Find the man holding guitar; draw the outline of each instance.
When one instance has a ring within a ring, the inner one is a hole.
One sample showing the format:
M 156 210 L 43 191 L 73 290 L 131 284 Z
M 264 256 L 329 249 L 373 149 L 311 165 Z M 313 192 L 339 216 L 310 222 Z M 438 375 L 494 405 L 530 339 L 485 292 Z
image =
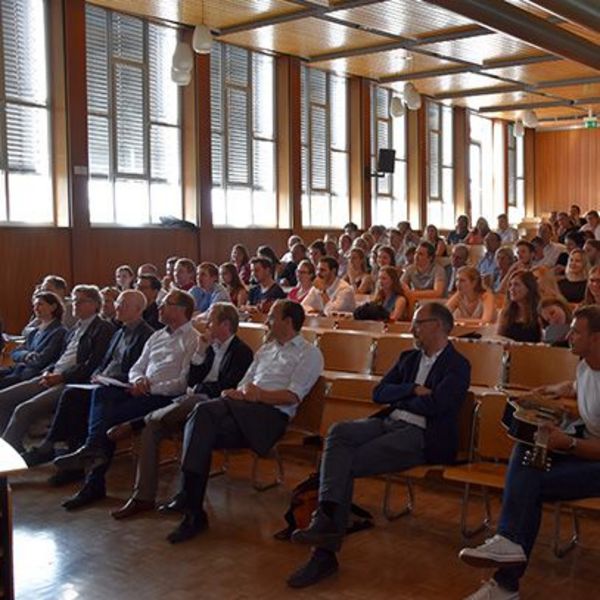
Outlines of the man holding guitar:
M 571 351 L 582 358 L 577 368 L 576 381 L 540 388 L 534 391 L 550 398 L 575 398 L 583 426 L 578 434 L 569 435 L 551 422 L 542 426 L 548 451 L 556 451 L 551 470 L 533 469 L 523 464 L 528 447 L 522 444 L 516 445 L 510 460 L 504 492 L 502 510 L 497 534 L 477 548 L 464 548 L 458 556 L 468 564 L 480 567 L 494 567 L 498 569 L 491 580 L 487 581 L 477 592 L 469 596 L 467 600 L 514 600 L 519 598 L 519 580 L 523 576 L 540 526 L 543 501 L 571 500 L 600 496 L 600 306 L 590 305 L 576 310 L 568 338 Z

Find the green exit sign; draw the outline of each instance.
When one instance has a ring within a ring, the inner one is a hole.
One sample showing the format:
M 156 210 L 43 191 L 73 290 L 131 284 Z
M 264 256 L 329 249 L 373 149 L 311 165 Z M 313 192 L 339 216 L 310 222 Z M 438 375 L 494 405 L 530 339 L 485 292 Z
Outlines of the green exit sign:
M 598 120 L 595 118 L 589 118 L 584 120 L 585 128 L 590 129 L 594 129 L 598 128 Z

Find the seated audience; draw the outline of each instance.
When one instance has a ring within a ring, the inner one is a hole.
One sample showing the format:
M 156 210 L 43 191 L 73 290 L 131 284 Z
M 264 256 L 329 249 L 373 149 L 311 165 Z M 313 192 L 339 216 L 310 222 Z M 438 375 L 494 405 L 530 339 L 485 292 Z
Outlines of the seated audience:
M 261 456 L 265 456 L 286 430 L 288 423 L 294 416 L 298 406 L 307 395 L 323 370 L 323 358 L 318 348 L 305 340 L 300 333 L 304 320 L 304 312 L 300 304 L 286 300 L 279 300 L 271 308 L 268 322 L 272 340 L 260 348 L 248 370 L 237 387 L 223 390 L 221 398 L 198 403 L 186 423 L 182 456 L 182 481 L 180 491 L 185 518 L 167 538 L 171 543 L 185 542 L 208 528 L 208 518 L 203 506 L 208 482 L 213 451 L 220 448 L 250 448 Z M 319 262 L 334 260 L 326 256 Z
M 350 252 L 350 258 L 346 274 L 344 278 L 346 282 L 350 283 L 357 294 L 370 294 L 374 288 L 374 282 L 373 278 L 367 269 L 365 254 L 361 248 L 355 247 Z
M 583 227 L 586 223 L 585 219 L 581 217 L 581 210 L 579 206 L 575 204 L 571 204 L 569 211 L 569 215 L 571 219 L 575 226 L 579 228 Z
M 397 270 L 392 266 L 386 265 L 381 267 L 378 274 L 378 278 L 373 303 L 382 305 L 388 313 L 390 321 L 399 321 L 407 318 L 407 312 L 408 304 Z
M 477 265 L 477 269 L 486 283 L 491 284 L 494 278 L 496 270 L 495 254 L 501 245 L 501 239 L 498 233 L 490 231 L 484 239 L 484 244 L 487 252 L 484 255 L 479 261 Z
M 465 239 L 465 243 L 469 245 L 479 245 L 484 243 L 484 239 L 491 230 L 488 223 L 486 219 L 480 216 L 477 220 L 474 228 Z
M 282 274 L 284 267 L 279 260 L 275 252 L 270 246 L 266 245 L 261 245 L 257 247 L 256 256 L 265 258 L 269 259 L 273 267 L 273 277 L 279 284 L 282 278 Z
M 235 244 L 232 248 L 230 259 L 238 271 L 240 278 L 245 285 L 249 285 L 251 276 L 250 259 L 248 251 L 243 244 Z
M 169 404 L 173 398 L 180 396 L 186 391 L 190 363 L 198 347 L 199 335 L 190 322 L 194 307 L 194 301 L 190 294 L 179 290 L 171 290 L 160 307 L 160 318 L 166 327 L 153 333 L 148 339 L 139 358 L 131 368 L 128 375 L 129 387 L 104 386 L 93 390 L 90 408 L 87 437 L 83 445 L 77 451 L 55 458 L 54 465 L 61 470 L 87 469 L 85 484 L 77 493 L 62 504 L 65 509 L 72 510 L 85 506 L 105 497 L 105 474 L 110 464 L 115 449 L 114 445 L 107 437 L 106 432 L 113 425 L 140 417 Z
M 158 278 L 158 269 L 155 264 L 149 263 L 144 263 L 138 267 L 136 276 L 139 277 L 142 275 L 152 275 Z
M 457 219 L 455 229 L 449 233 L 448 238 L 448 243 L 454 245 L 461 243 L 465 240 L 469 233 L 469 221 L 468 216 L 464 215 L 460 215 Z
M 390 246 L 393 248 L 395 257 L 395 264 L 399 265 L 403 263 L 404 259 L 402 244 L 402 237 L 400 233 L 397 229 L 391 229 L 389 234 L 390 240 Z
M 316 273 L 314 266 L 310 260 L 306 259 L 300 261 L 297 270 L 296 276 L 298 283 L 288 294 L 288 299 L 301 303 L 310 291 L 311 290 Z
M 450 259 L 450 264 L 445 267 L 448 284 L 447 290 L 448 294 L 456 292 L 457 273 L 460 268 L 466 266 L 469 258 L 469 247 L 462 243 L 458 243 L 452 247 Z
M 199 312 L 201 317 L 206 317 L 211 306 L 217 302 L 229 302 L 230 298 L 229 293 L 219 282 L 219 269 L 214 263 L 208 262 L 202 262 L 197 268 L 197 282 L 200 292 L 195 300 L 195 311 Z
M 375 244 L 385 245 L 389 243 L 387 236 L 386 228 L 382 225 L 373 225 L 369 228 L 369 232 L 373 238 Z
M 555 297 L 559 297 L 564 299 L 558 285 L 556 277 L 552 269 L 542 266 L 538 267 L 534 267 L 531 271 L 537 281 L 540 298 Z
M 134 284 L 135 278 L 135 274 L 132 268 L 128 265 L 120 265 L 115 271 L 115 285 L 118 291 L 122 291 L 126 289 L 132 289 Z
M 343 229 L 344 233 L 349 235 L 352 239 L 353 240 L 357 238 L 359 234 L 359 230 L 357 225 L 356 224 L 352 222 L 348 222 L 348 223 L 344 225 Z
M 493 293 L 486 289 L 483 285 L 481 276 L 478 270 L 473 267 L 465 266 L 458 269 L 457 284 L 457 291 L 449 299 L 446 305 L 448 309 L 453 315 L 455 319 L 463 321 L 473 320 L 483 324 L 495 322 L 496 318 L 496 310 L 495 299 Z
M 166 293 L 170 291 L 171 287 L 174 282 L 174 276 L 175 266 L 180 257 L 172 256 L 167 258 L 165 264 L 165 275 L 161 281 L 162 285 L 162 291 Z
M 178 289 L 184 291 L 190 291 L 195 286 L 196 280 L 196 265 L 191 259 L 185 258 L 179 258 L 174 266 L 172 288 Z
M 302 302 L 303 309 L 309 313 L 323 314 L 328 316 L 337 312 L 352 312 L 355 308 L 355 296 L 353 287 L 338 277 L 338 263 L 336 259 L 327 256 L 320 259 L 313 284 L 313 286 Z
M 349 254 L 352 247 L 352 239 L 350 235 L 346 234 L 342 234 L 339 239 L 339 252 L 340 256 L 345 257 L 343 258 L 349 259 Z
M 502 285 L 508 281 L 507 276 L 516 259 L 512 248 L 505 246 L 498 248 L 495 254 L 495 268 L 493 280 L 491 284 L 491 288 L 494 293 L 504 293 L 506 289 L 502 289 Z
M 406 221 L 402 221 L 397 224 L 397 229 L 401 237 L 402 243 L 401 250 L 401 254 L 405 255 L 409 247 L 417 247 L 421 240 L 417 232 L 413 231 L 410 222 Z
M 586 240 L 584 244 L 583 248 L 586 253 L 589 265 L 592 267 L 600 265 L 600 240 Z
M 102 298 L 102 305 L 100 313 L 101 317 L 110 322 L 117 327 L 121 326 L 116 320 L 115 302 L 119 295 L 120 291 L 114 287 L 105 287 L 100 290 Z
M 45 277 L 37 291 L 42 292 L 51 292 L 57 295 L 62 302 L 64 307 L 64 310 L 62 320 L 64 326 L 68 329 L 72 328 L 77 320 L 73 312 L 72 298 L 67 296 L 68 290 L 67 284 L 64 278 L 54 275 L 49 275 Z M 31 321 L 26 328 L 33 324 Z
M 315 268 L 317 268 L 319 260 L 327 254 L 325 245 L 323 240 L 318 239 L 313 242 L 309 247 L 309 257 Z
M 220 267 L 220 281 L 221 283 L 229 293 L 229 300 L 237 307 L 246 305 L 248 301 L 248 291 L 241 279 L 238 271 L 235 265 L 231 262 L 225 262 Z
M 365 256 L 365 260 L 368 253 L 369 255 L 370 249 L 369 244 L 361 237 L 359 237 L 354 240 L 352 248 L 358 248 L 360 249 L 364 252 Z
M 553 234 L 552 227 L 549 223 L 541 223 L 538 228 L 538 237 L 541 238 L 541 256 L 538 256 L 535 262 L 535 266 L 545 266 L 553 269 L 558 263 L 561 254 L 565 253 L 564 246 L 556 243 L 552 241 Z
M 573 250 L 577 248 L 583 249 L 586 240 L 583 232 L 572 230 L 565 235 L 565 243 L 566 252 L 569 253 Z M 559 258 L 559 265 L 560 263 L 560 256 Z
M 146 307 L 142 314 L 142 319 L 154 330 L 160 329 L 164 326 L 159 319 L 158 312 L 159 295 L 161 291 L 161 282 L 156 276 L 148 274 L 143 274 L 138 276 L 135 288 L 145 296 L 146 300 Z
M 378 259 L 378 252 L 380 247 L 379 243 L 372 246 L 372 247 L 369 253 L 369 267 L 371 275 L 376 282 L 379 267 L 377 257 Z
M 3 438 L 19 452 L 23 452 L 23 439 L 30 426 L 40 418 L 51 416 L 61 395 L 67 384 L 82 383 L 89 381 L 90 376 L 100 363 L 106 351 L 114 330 L 114 326 L 99 316 L 102 300 L 97 286 L 79 285 L 73 289 L 73 304 L 75 316 L 78 320 L 65 338 L 60 356 L 57 361 L 47 367 L 41 375 L 21 382 L 0 391 L 0 430 Z
M 506 270 L 504 275 L 500 281 L 496 283 L 495 292 L 498 293 L 506 293 L 508 287 L 508 283 L 511 277 L 515 272 L 522 271 L 527 271 L 532 269 L 536 250 L 533 244 L 526 240 L 519 240 L 515 246 L 516 261 L 514 258 L 511 267 Z M 502 247 L 499 251 L 504 249 Z
M 219 398 L 223 390 L 236 388 L 253 360 L 252 350 L 236 336 L 238 325 L 238 313 L 234 306 L 228 303 L 216 303 L 211 307 L 206 331 L 201 336 L 202 349 L 199 353 L 203 358 L 200 365 L 191 365 L 188 386 L 193 388 L 193 393 L 178 397 L 165 407 L 152 412 L 142 418 L 117 425 L 109 431 L 109 439 L 114 442 L 130 437 L 131 433 L 143 429 L 140 440 L 134 488 L 131 498 L 120 508 L 110 513 L 116 519 L 128 518 L 140 512 L 154 509 L 158 482 L 159 446 L 162 439 L 175 433 L 181 432 L 188 416 L 198 403 Z M 166 505 L 172 510 L 178 507 Z
M 582 302 L 585 295 L 588 273 L 589 269 L 585 252 L 581 249 L 575 249 L 570 253 L 565 272 L 565 278 L 558 280 L 558 287 L 563 297 L 569 302 L 574 303 L 578 303 Z
M 584 232 L 588 231 L 593 233 L 596 240 L 600 240 L 600 217 L 598 211 L 594 210 L 590 210 L 586 215 L 586 224 L 581 227 L 581 231 Z
M 248 304 L 243 308 L 249 312 L 260 312 L 266 315 L 269 311 L 271 306 L 275 300 L 285 298 L 286 294 L 278 284 L 273 280 L 273 265 L 269 259 L 262 257 L 254 257 L 251 261 L 251 277 L 257 283 L 250 288 L 248 296 Z
M 509 280 L 507 292 L 507 297 L 499 318 L 497 334 L 519 342 L 528 342 L 537 343 L 541 341 L 541 329 L 537 309 L 540 299 L 536 277 L 530 271 L 519 271 L 512 274 Z
M 446 244 L 443 239 L 439 234 L 440 233 L 435 225 L 429 224 L 426 228 L 424 240 L 430 243 L 435 249 L 435 256 L 447 256 L 447 249 Z
M 385 266 L 390 266 L 395 268 L 396 265 L 395 260 L 395 253 L 392 247 L 388 246 L 380 246 L 377 251 L 377 262 L 378 270 Z
M 600 266 L 592 267 L 589 272 L 587 285 L 583 305 L 590 305 L 595 304 L 600 305 Z
M 548 435 L 548 451 L 554 451 L 551 470 L 534 469 L 524 464 L 525 453 L 531 448 L 524 444 L 517 444 L 510 459 L 503 496 L 502 509 L 496 534 L 479 547 L 463 549 L 459 555 L 462 560 L 474 566 L 497 569 L 493 576 L 469 599 L 519 599 L 519 583 L 526 570 L 542 519 L 544 502 L 566 501 L 600 496 L 600 307 L 590 306 L 576 310 L 569 341 L 573 353 L 581 358 L 573 381 L 541 388 L 539 392 L 547 394 L 549 398 L 574 397 L 584 426 L 566 431 L 550 423 L 544 427 Z
M 456 457 L 458 442 L 458 417 L 470 383 L 470 363 L 447 341 L 454 324 L 451 313 L 443 306 L 434 302 L 417 309 L 412 324 L 416 349 L 403 352 L 399 359 L 374 390 L 373 401 L 384 408 L 370 418 L 333 424 L 326 437 L 320 470 L 319 503 L 307 528 L 296 530 L 292 535 L 292 541 L 314 547 L 309 561 L 289 577 L 288 586 L 300 588 L 314 584 L 339 570 L 336 554 L 340 550 L 347 526 L 355 478 L 398 472 L 420 464 L 452 463 Z
M 304 244 L 303 240 L 300 236 L 292 234 L 288 239 L 287 244 L 287 250 L 285 254 L 280 259 L 283 264 L 293 261 L 292 255 L 292 251 L 293 247 L 297 244 Z
M 147 340 L 154 333 L 154 329 L 141 318 L 147 301 L 139 290 L 126 290 L 120 294 L 116 304 L 117 318 L 123 325 L 114 333 L 104 357 L 91 376 L 90 381 L 95 384 L 99 375 L 126 383 L 129 371 L 140 356 Z M 65 442 L 70 452 L 77 450 L 84 442 L 86 437 L 92 390 L 68 386 L 61 394 L 50 428 L 43 442 L 23 455 L 28 465 L 33 466 L 51 461 L 55 456 L 55 444 Z M 51 483 L 58 485 L 80 479 L 84 476 L 81 470 L 57 472 L 51 479 Z M 148 275 L 140 277 L 152 277 L 157 281 L 155 276 Z
M 497 216 L 497 223 L 498 227 L 496 232 L 500 237 L 502 244 L 514 244 L 518 239 L 518 233 L 517 229 L 509 226 L 508 216 L 504 213 Z
M 362 239 L 366 242 L 367 246 L 367 251 L 371 251 L 376 242 L 375 241 L 374 237 L 368 232 L 364 232 L 361 236 Z
M 34 318 L 37 325 L 30 328 L 24 344 L 15 349 L 11 354 L 11 358 L 14 364 L 10 367 L 0 369 L 0 389 L 4 389 L 22 381 L 28 380 L 38 376 L 41 372 L 58 359 L 62 351 L 64 338 L 67 332 L 66 328 L 62 324 L 62 319 L 64 308 L 60 298 L 52 292 L 37 292 L 33 297 L 32 301 Z
M 557 215 L 557 222 L 558 226 L 556 232 L 558 243 L 565 244 L 565 238 L 568 233 L 577 231 L 578 227 L 575 226 L 570 217 L 566 212 L 560 211 Z
M 307 253 L 307 248 L 301 243 L 297 243 L 292 247 L 290 260 L 284 264 L 279 276 L 278 283 L 284 286 L 290 286 L 292 287 L 297 285 L 296 271 L 300 262 L 306 259 Z
M 572 316 L 571 308 L 562 298 L 554 297 L 542 298 L 538 307 L 542 328 L 542 342 L 548 344 L 558 346 L 567 346 L 567 338 L 570 328 Z
M 420 299 L 441 298 L 445 295 L 446 287 L 446 276 L 444 268 L 439 265 L 435 262 L 435 248 L 428 242 L 421 242 L 418 247 L 415 254 L 414 264 L 407 267 L 401 279 L 405 291 L 405 295 L 410 299 Z

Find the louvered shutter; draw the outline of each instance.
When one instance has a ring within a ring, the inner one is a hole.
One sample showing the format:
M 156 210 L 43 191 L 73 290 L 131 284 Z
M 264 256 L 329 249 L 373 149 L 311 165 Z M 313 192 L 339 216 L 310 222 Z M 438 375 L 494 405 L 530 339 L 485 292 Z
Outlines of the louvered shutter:
M 223 107 L 223 84 L 222 67 L 223 45 L 214 41 L 211 49 L 210 66 L 211 71 L 210 78 L 211 123 L 212 136 L 211 155 L 213 185 L 221 187 L 224 185 L 223 160 L 223 130 L 224 126 Z

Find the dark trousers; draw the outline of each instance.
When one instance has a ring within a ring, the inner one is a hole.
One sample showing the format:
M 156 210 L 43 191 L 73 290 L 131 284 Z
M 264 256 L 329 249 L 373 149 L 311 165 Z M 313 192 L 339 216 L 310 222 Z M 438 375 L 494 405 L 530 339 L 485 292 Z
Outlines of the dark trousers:
M 49 430 L 44 443 L 53 444 L 57 442 L 66 442 L 70 451 L 74 451 L 84 443 L 87 435 L 89 414 L 92 394 L 91 390 L 72 388 L 67 387 L 64 391 L 61 396 Z
M 163 407 L 171 402 L 172 397 L 153 395 L 134 397 L 121 388 L 109 386 L 95 389 L 92 394 L 89 416 L 87 436 L 84 445 L 102 450 L 108 459 L 106 463 L 90 472 L 86 479 L 86 485 L 103 488 L 105 484 L 104 477 L 114 453 L 115 445 L 108 438 L 106 433 L 109 428 L 116 424 L 145 416 L 148 413 Z
M 564 455 L 554 455 L 552 465 L 549 471 L 523 466 L 522 462 L 527 447 L 519 443 L 514 449 L 509 465 L 504 491 L 501 515 L 498 528 L 498 533 L 522 546 L 527 556 L 530 556 L 540 527 L 543 501 L 573 500 L 588 497 L 600 496 L 600 461 L 591 461 Z M 494 577 L 498 583 L 508 590 L 515 591 L 519 588 L 519 581 L 527 568 L 525 564 L 517 567 L 508 567 L 500 569 L 495 573 Z

